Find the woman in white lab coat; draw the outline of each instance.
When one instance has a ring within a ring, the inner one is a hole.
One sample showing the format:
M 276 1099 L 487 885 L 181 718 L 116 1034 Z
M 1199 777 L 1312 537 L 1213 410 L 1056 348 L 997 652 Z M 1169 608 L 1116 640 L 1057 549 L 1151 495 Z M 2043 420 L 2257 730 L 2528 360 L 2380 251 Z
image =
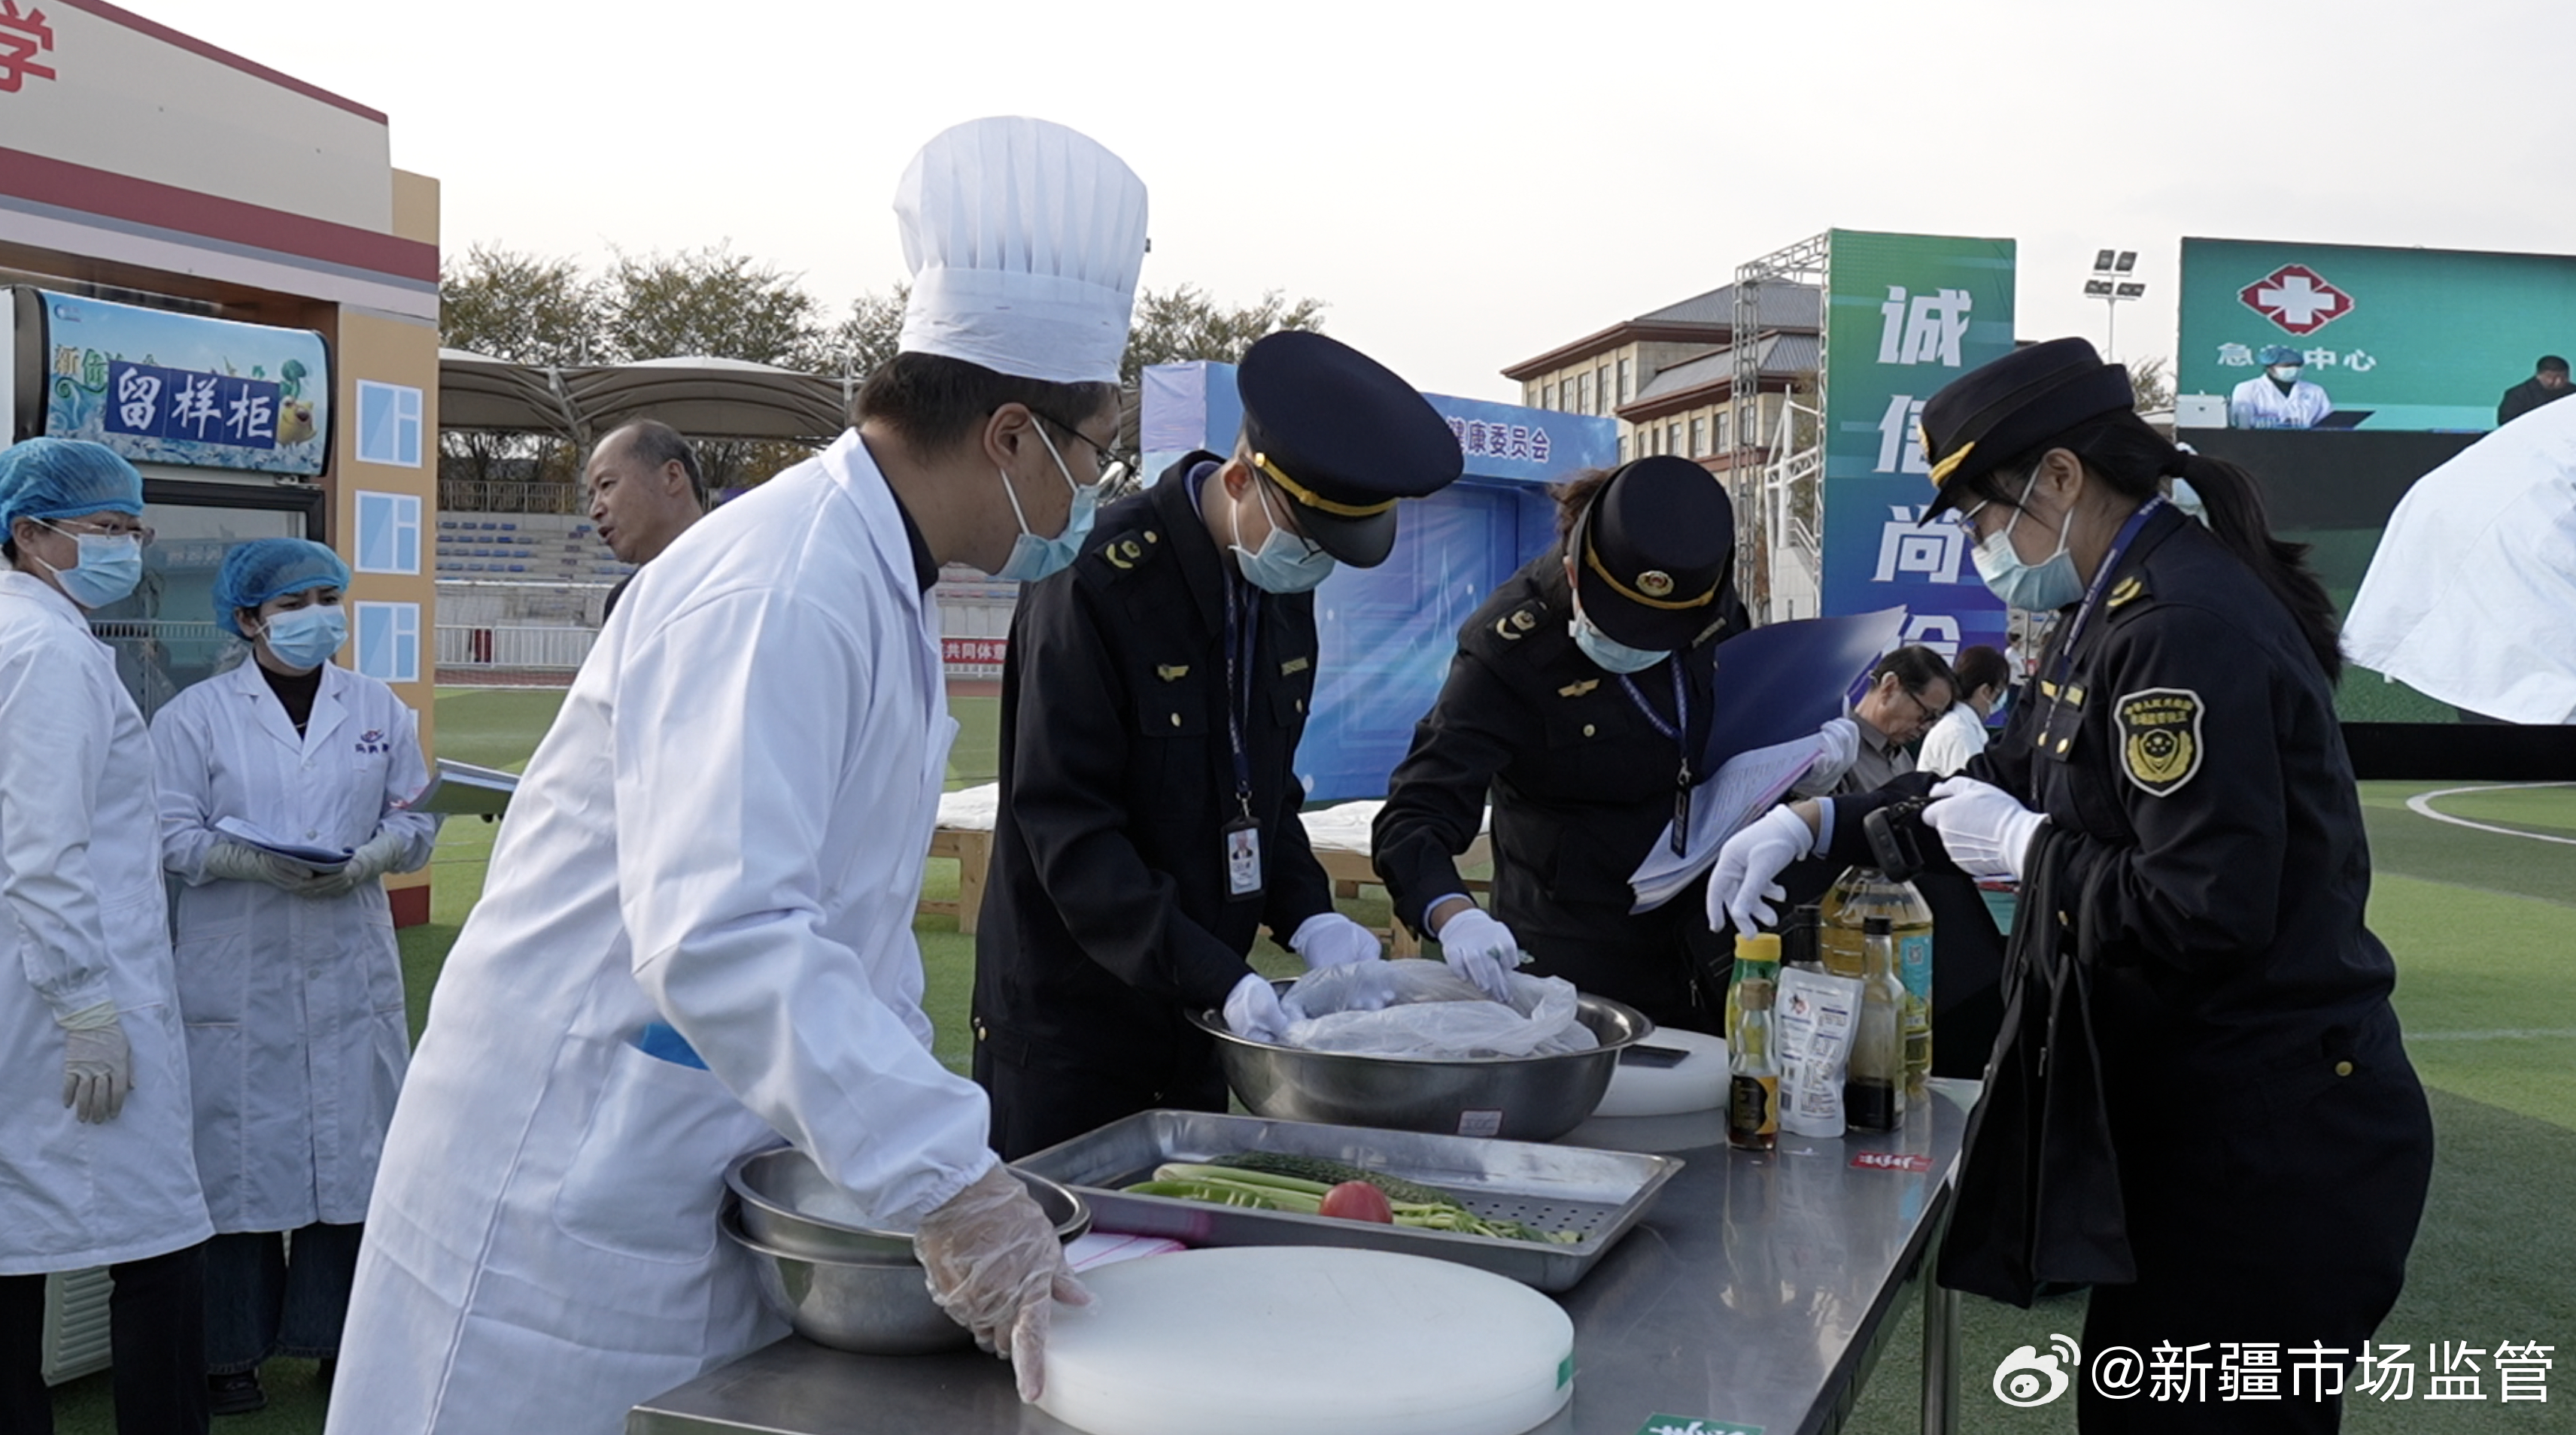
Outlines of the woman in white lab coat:
M 204 1431 L 205 1391 L 200 1383 L 203 1245 L 210 1229 L 189 1144 L 189 1086 L 177 1012 L 150 786 L 151 747 L 141 718 L 83 613 L 124 599 L 141 573 L 142 480 L 129 463 L 99 445 L 40 437 L 0 452 L 0 651 L 0 1431 L 51 1431 L 51 1401 L 41 1374 L 46 1275 L 110 1266 L 113 1375 L 119 1432 Z
M 404 993 L 383 873 L 419 869 L 430 857 L 438 822 L 399 807 L 427 782 L 413 714 L 384 683 L 327 662 L 347 633 L 342 604 L 349 570 L 330 549 L 301 539 L 261 539 L 229 551 L 213 589 L 218 625 L 253 644 L 245 662 L 179 694 L 154 720 L 163 862 L 180 881 L 175 927 L 178 982 L 193 1077 L 197 1161 L 217 1233 L 208 1250 L 206 1373 L 216 1414 L 260 1408 L 259 1364 L 272 1354 L 334 1360 L 376 1164 L 409 1056 Z M 338 872 L 318 872 L 244 838 L 252 833 L 264 844 L 355 853 Z

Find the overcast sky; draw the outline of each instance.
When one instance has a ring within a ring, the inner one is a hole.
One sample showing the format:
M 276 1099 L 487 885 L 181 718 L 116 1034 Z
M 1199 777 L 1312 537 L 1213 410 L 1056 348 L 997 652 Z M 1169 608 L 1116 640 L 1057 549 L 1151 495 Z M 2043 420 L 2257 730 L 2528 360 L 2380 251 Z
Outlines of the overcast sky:
M 147 16 L 389 113 L 394 163 L 443 181 L 445 249 L 481 242 L 583 257 L 730 242 L 795 272 L 832 307 L 905 278 L 888 201 L 909 154 L 946 124 L 991 113 L 1035 114 L 1086 130 L 1129 161 L 1152 191 L 1150 288 L 1194 283 L 1231 302 L 1275 288 L 1328 301 L 1327 327 L 1429 390 L 1515 399 L 1498 369 L 1617 320 L 1728 282 L 1736 264 L 1831 226 L 2018 238 L 2020 334 L 2102 336 L 2103 306 L 2079 294 L 2096 247 L 2136 247 L 2149 297 L 2121 308 L 2120 357 L 2171 354 L 2178 238 L 2189 235 L 2550 252 L 2576 251 L 2569 88 L 2576 15 L 2561 4 L 2450 0 L 2434 8 L 2377 0 L 2298 6 L 2193 0 L 2121 6 L 1969 0 L 1625 3 L 1128 3 L 499 0 L 433 6 L 358 0 L 281 10 L 225 0 L 125 0 Z

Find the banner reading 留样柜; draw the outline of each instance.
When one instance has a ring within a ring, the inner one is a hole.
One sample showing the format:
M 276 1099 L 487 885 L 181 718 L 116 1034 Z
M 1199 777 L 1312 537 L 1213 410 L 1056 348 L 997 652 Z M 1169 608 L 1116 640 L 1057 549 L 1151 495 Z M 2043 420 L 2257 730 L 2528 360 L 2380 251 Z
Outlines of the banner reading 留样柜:
M 1903 642 L 1929 645 L 1949 658 L 1968 645 L 2005 646 L 2005 610 L 1979 580 L 1962 533 L 1950 524 L 1920 521 L 1933 492 L 1918 432 L 1922 402 L 1961 374 L 2012 350 L 2015 246 L 2013 240 L 1837 231 L 1829 232 L 1822 552 L 1822 612 L 1838 616 L 1903 607 Z

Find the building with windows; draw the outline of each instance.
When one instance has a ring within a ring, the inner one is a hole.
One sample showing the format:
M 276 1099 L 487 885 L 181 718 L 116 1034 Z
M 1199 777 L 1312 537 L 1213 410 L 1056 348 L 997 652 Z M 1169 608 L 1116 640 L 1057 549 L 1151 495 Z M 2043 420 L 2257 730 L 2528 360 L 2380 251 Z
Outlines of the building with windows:
M 38 434 L 91 439 L 123 452 L 145 476 L 146 521 L 158 532 L 135 596 L 91 614 L 144 714 L 223 664 L 236 644 L 211 621 L 210 586 L 227 546 L 244 539 L 293 535 L 330 543 L 352 567 L 350 643 L 338 660 L 389 683 L 419 717 L 424 749 L 433 745 L 433 574 L 426 547 L 437 521 L 439 195 L 436 181 L 392 167 L 387 115 L 99 0 L 0 6 L 0 330 L 0 447 Z M 428 875 L 389 880 L 396 921 L 415 924 L 429 917 Z
M 1506 368 L 1503 375 L 1520 383 L 1525 406 L 1617 419 L 1621 461 L 1650 454 L 1684 455 L 1720 472 L 1733 467 L 1738 448 L 1761 449 L 1769 446 L 1790 393 L 1812 385 L 1820 357 L 1821 290 L 1809 285 L 1771 282 L 1759 290 L 1761 326 L 1746 338 L 1757 350 L 1760 380 L 1753 435 L 1737 433 L 1736 286 L 1722 287 L 1614 324 Z

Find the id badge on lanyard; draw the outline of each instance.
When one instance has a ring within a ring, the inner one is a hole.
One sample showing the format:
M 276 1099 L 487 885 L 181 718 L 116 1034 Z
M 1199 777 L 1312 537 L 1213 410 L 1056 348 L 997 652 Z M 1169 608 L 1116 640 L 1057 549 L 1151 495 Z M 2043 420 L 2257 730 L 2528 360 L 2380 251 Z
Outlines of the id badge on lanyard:
M 1244 728 L 1251 697 L 1246 683 L 1251 672 L 1258 611 L 1248 616 L 1239 613 L 1232 577 L 1226 580 L 1226 686 L 1227 726 L 1239 814 L 1219 829 L 1228 900 L 1249 900 L 1261 896 L 1264 884 L 1260 823 L 1252 811 L 1250 766 Z

